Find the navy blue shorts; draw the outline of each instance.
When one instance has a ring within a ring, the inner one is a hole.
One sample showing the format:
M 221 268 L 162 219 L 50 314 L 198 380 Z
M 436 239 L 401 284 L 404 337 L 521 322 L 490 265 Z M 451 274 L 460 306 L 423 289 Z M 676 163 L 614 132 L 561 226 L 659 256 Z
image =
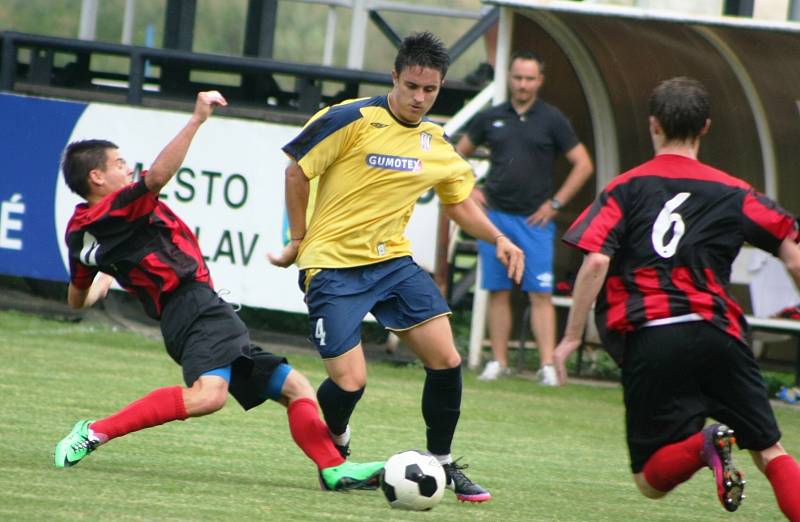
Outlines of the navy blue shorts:
M 543 226 L 531 225 L 526 222 L 527 216 L 507 213 L 489 208 L 487 215 L 496 227 L 525 253 L 525 264 L 521 287 L 524 292 L 551 293 L 553 288 L 553 268 L 554 242 L 556 227 L 553 221 Z M 481 285 L 483 289 L 491 291 L 512 290 L 514 282 L 507 276 L 508 270 L 497 258 L 495 245 L 478 240 L 478 246 L 481 263 Z
M 361 341 L 361 324 L 367 313 L 371 313 L 381 325 L 390 330 L 401 331 L 410 329 L 438 316 L 449 314 L 450 310 L 440 291 L 429 275 L 408 256 L 370 265 L 340 269 L 324 269 L 312 276 L 306 293 L 310 324 L 310 338 L 323 358 L 337 357 L 356 347 Z M 300 271 L 300 287 L 305 290 L 306 271 Z

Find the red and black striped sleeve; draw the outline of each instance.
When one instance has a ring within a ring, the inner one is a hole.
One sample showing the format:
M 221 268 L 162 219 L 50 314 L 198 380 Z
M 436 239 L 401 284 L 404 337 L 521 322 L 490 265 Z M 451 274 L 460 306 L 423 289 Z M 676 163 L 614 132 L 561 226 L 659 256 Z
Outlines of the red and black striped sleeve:
M 742 228 L 746 241 L 763 250 L 776 254 L 782 242 L 786 239 L 798 240 L 798 224 L 796 218 L 783 209 L 771 199 L 750 188 L 744 196 L 742 206 Z
M 619 247 L 624 233 L 625 222 L 622 207 L 617 198 L 620 191 L 609 192 L 608 188 L 600 194 L 593 204 L 586 208 L 570 227 L 561 240 L 566 243 L 582 250 L 586 253 L 601 253 L 612 257 Z
M 97 267 L 91 267 L 83 264 L 78 261 L 77 257 L 70 256 L 70 283 L 78 289 L 85 290 L 90 287 L 98 271 Z
M 90 286 L 98 270 L 91 260 L 95 259 L 102 250 L 105 243 L 117 243 L 126 239 L 132 227 L 139 223 L 147 223 L 149 214 L 157 207 L 158 196 L 148 190 L 143 179 L 138 182 L 128 185 L 116 192 L 107 196 L 93 206 L 79 205 L 67 227 L 66 240 L 69 252 L 70 280 L 77 288 L 85 289 Z

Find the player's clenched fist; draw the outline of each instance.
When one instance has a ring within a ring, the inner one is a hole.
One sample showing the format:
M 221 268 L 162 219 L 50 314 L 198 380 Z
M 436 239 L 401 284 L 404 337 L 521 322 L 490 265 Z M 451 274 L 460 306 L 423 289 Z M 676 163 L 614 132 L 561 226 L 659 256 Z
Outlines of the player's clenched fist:
M 212 91 L 206 91 L 198 93 L 194 110 L 195 117 L 199 119 L 200 122 L 204 122 L 212 113 L 215 106 L 226 106 L 227 102 L 220 92 L 214 90 Z

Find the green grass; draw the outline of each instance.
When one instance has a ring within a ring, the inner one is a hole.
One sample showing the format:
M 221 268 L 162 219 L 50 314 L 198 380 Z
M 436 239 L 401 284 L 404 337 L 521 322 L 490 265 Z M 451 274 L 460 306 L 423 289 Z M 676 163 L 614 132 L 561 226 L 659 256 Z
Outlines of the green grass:
M 107 415 L 153 388 L 180 382 L 179 368 L 170 361 L 160 343 L 100 325 L 58 322 L 16 313 L 0 313 L 0 397 L 0 520 L 303 520 L 360 521 L 377 520 L 630 521 L 783 520 L 768 483 L 743 452 L 736 454 L 748 480 L 748 499 L 738 513 L 726 515 L 714 497 L 710 472 L 703 470 L 664 500 L 654 502 L 641 497 L 630 479 L 623 430 L 623 414 L 620 389 L 574 385 L 557 389 L 542 388 L 527 380 L 509 379 L 495 383 L 477 382 L 473 374 L 466 372 L 462 416 L 454 447 L 455 456 L 464 455 L 472 478 L 492 490 L 495 499 L 484 505 L 460 505 L 450 492 L 432 513 L 407 513 L 390 510 L 379 492 L 326 493 L 319 490 L 314 467 L 291 442 L 283 408 L 271 403 L 245 414 L 231 398 L 226 409 L 211 416 L 147 430 L 112 441 L 74 469 L 54 469 L 51 452 L 56 441 L 67 433 L 77 419 Z M 419 367 L 400 368 L 371 363 L 369 387 L 353 418 L 353 459 L 376 460 L 406 448 L 424 448 L 424 428 L 419 411 L 423 374 Z M 800 410 L 778 406 L 777 413 L 789 452 L 800 453 Z M 324 377 L 317 356 L 294 355 L 290 360 L 316 384 Z

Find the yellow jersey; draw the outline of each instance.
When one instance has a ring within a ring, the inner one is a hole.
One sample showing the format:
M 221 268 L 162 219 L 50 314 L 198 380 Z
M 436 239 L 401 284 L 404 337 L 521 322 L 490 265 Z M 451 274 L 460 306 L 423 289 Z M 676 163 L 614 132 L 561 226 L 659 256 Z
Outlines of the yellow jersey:
M 296 263 L 300 269 L 317 268 L 340 268 L 367 265 L 411 254 L 410 242 L 404 233 L 418 198 L 432 187 L 444 204 L 458 204 L 469 196 L 475 181 L 470 164 L 459 155 L 447 140 L 441 126 L 427 120 L 414 125 L 401 122 L 391 113 L 386 95 L 347 101 L 321 110 L 311 118 L 299 135 L 282 148 L 284 152 L 296 161 L 310 180 L 319 179 L 305 238 L 301 242 Z

